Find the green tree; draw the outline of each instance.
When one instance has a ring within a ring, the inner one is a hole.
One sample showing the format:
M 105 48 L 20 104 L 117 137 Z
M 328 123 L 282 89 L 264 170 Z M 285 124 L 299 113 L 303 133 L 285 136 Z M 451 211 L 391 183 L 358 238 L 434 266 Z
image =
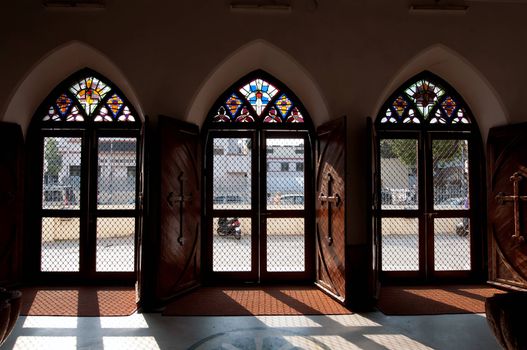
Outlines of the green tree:
M 47 138 L 45 145 L 45 159 L 47 163 L 47 169 L 46 174 L 54 177 L 58 178 L 63 165 L 62 156 L 59 152 L 56 138 Z
M 417 164 L 417 140 L 413 139 L 383 139 L 381 143 L 380 151 L 383 158 L 399 158 L 404 165 L 414 168 Z M 448 162 L 461 159 L 463 148 L 462 146 L 463 140 L 437 140 L 433 142 L 433 154 L 436 161 Z

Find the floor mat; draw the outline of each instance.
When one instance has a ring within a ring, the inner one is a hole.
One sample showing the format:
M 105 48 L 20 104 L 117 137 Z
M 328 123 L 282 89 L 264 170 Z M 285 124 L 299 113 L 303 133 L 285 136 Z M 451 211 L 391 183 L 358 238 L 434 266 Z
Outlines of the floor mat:
M 162 315 L 169 316 L 214 316 L 275 315 L 307 315 L 330 314 L 352 314 L 352 312 L 315 287 L 274 287 L 250 287 L 236 288 L 214 287 L 204 287 L 179 298 L 167 306 Z
M 22 301 L 21 315 L 38 316 L 126 316 L 135 312 L 136 308 L 136 293 L 134 287 L 30 287 L 21 289 L 23 294 Z
M 467 313 L 485 313 L 485 299 L 497 293 L 504 293 L 504 291 L 484 285 L 459 285 L 457 286 L 413 286 L 409 287 L 397 286 L 382 287 L 379 300 L 377 306 L 380 311 L 387 315 L 425 315 Z

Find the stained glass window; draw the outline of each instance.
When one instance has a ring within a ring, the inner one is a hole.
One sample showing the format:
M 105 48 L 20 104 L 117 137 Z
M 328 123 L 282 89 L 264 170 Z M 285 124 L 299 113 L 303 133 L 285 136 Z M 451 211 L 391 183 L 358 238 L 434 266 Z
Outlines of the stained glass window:
M 432 77 L 418 78 L 413 79 L 401 87 L 385 105 L 379 119 L 379 124 L 421 124 L 425 125 L 432 124 L 437 125 L 460 124 L 470 124 L 470 118 L 467 116 L 465 104 L 457 94 L 448 87 L 446 83 L 442 83 Z
M 304 123 L 305 119 L 303 113 L 303 109 L 291 93 L 278 82 L 274 82 L 270 79 L 263 77 L 267 74 L 254 74 L 259 72 L 253 72 L 250 78 L 246 78 L 235 84 L 218 101 L 211 111 L 210 120 L 214 123 L 263 123 L 270 124 L 293 123 Z
M 55 97 L 51 97 L 52 102 L 45 108 L 45 112 L 41 120 L 44 122 L 83 122 L 87 121 L 100 122 L 136 122 L 137 120 L 131 108 L 123 97 L 121 93 L 108 82 L 89 71 L 85 69 L 84 74 L 77 74 L 77 78 L 74 78 L 63 84 L 64 88 Z

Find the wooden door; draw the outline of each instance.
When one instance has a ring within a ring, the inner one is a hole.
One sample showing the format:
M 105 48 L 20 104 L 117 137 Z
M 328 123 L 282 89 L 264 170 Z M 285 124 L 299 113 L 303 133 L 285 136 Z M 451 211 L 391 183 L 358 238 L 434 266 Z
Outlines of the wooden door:
M 527 154 L 525 150 L 527 146 L 527 123 L 494 128 L 490 130 L 487 144 L 488 150 L 488 181 L 489 185 L 488 204 L 489 256 L 489 275 L 491 283 L 516 288 L 527 289 L 527 203 L 525 202 L 527 193 Z
M 22 172 L 23 148 L 23 139 L 20 127 L 16 124 L 2 122 L 0 125 L 0 285 L 8 285 L 18 282 L 20 269 L 20 241 L 22 230 L 21 226 L 22 222 L 22 210 L 23 186 L 22 182 L 23 176 Z
M 317 128 L 316 173 L 316 284 L 342 302 L 346 304 L 346 229 L 347 225 L 346 218 L 346 161 L 346 121 L 343 117 L 324 124 Z
M 159 229 L 159 246 L 155 256 L 158 260 L 156 272 L 157 279 L 155 295 L 158 300 L 163 301 L 199 285 L 200 281 L 200 222 L 201 218 L 200 207 L 200 195 L 199 134 L 199 130 L 197 126 L 179 121 L 168 117 L 159 117 L 160 171 L 159 184 L 160 188 L 159 207 L 160 216 Z

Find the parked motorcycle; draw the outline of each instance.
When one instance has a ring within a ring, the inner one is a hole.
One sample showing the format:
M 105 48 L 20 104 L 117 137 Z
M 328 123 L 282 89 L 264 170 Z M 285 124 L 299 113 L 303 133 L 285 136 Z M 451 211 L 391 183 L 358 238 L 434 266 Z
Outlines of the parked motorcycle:
M 222 217 L 218 219 L 218 224 L 217 233 L 221 236 L 226 236 L 233 235 L 238 241 L 241 237 L 241 223 L 237 217 L 229 218 Z

